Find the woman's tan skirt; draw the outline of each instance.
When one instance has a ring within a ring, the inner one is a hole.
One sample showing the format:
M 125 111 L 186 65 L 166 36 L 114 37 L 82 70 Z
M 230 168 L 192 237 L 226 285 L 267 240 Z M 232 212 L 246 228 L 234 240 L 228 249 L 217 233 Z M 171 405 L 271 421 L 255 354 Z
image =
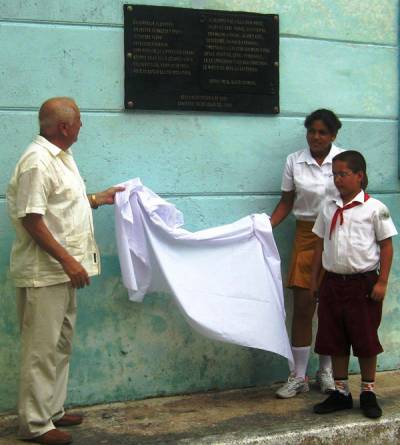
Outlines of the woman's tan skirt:
M 309 221 L 296 221 L 296 230 L 294 244 L 290 266 L 288 273 L 287 287 L 290 288 L 297 287 L 309 289 L 311 284 L 311 273 L 313 256 L 316 243 L 319 238 L 311 231 L 315 222 Z

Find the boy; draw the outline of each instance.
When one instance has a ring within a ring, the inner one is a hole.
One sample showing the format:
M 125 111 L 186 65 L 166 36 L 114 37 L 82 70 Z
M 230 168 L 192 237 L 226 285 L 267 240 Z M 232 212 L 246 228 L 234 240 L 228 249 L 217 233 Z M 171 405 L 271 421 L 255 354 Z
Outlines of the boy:
M 326 201 L 319 214 L 312 231 L 320 238 L 314 253 L 311 290 L 314 294 L 317 290 L 318 277 L 322 266 L 326 271 L 319 290 L 318 327 L 315 350 L 319 354 L 331 355 L 336 388 L 325 401 L 314 406 L 314 413 L 322 414 L 352 408 L 353 404 L 348 384 L 348 366 L 351 345 L 354 355 L 358 357 L 362 378 L 360 400 L 360 407 L 364 415 L 371 418 L 379 418 L 382 414 L 374 392 L 377 354 L 383 351 L 377 332 L 381 320 L 382 304 L 386 291 L 393 253 L 391 237 L 397 234 L 388 210 L 384 204 L 365 193 L 368 182 L 365 159 L 358 151 L 344 151 L 333 158 L 332 169 L 335 185 L 340 193 L 340 199 Z

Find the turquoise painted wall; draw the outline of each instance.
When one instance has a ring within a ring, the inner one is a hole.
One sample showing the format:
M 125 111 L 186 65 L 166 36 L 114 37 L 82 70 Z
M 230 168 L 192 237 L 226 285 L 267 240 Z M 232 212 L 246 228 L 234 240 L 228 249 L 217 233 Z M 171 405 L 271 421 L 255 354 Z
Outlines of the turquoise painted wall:
M 169 112 L 146 112 L 124 113 L 123 108 L 123 0 L 0 0 L 0 372 L 0 411 L 14 410 L 17 387 L 18 359 L 18 338 L 13 287 L 8 270 L 8 254 L 14 234 L 6 216 L 5 189 L 15 163 L 37 130 L 36 118 L 38 107 L 48 96 L 63 95 L 75 97 L 82 110 L 83 128 L 74 152 L 89 191 L 95 191 L 138 175 L 147 186 L 171 200 L 184 212 L 188 228 L 193 230 L 230 222 L 252 212 L 272 211 L 279 197 L 281 172 L 286 155 L 305 146 L 303 122 L 305 114 L 320 106 L 331 107 L 342 117 L 344 126 L 338 138 L 339 145 L 364 151 L 369 164 L 370 192 L 389 205 L 400 228 L 397 132 L 398 124 L 398 48 L 397 25 L 398 2 L 394 0 L 207 0 L 140 1 L 145 4 L 232 10 L 280 14 L 280 48 L 281 114 L 273 117 L 258 116 Z M 151 295 L 141 304 L 130 303 L 121 282 L 114 238 L 112 208 L 95 211 L 97 236 L 103 255 L 103 274 L 89 288 L 79 292 L 79 319 L 72 365 L 68 399 L 71 404 L 85 404 L 169 394 L 266 384 L 286 378 L 287 368 L 284 359 L 264 352 L 218 343 L 201 337 L 190 329 L 168 295 Z M 379 359 L 379 369 L 400 368 L 400 256 L 396 255 L 381 333 L 386 352 Z M 285 270 L 293 233 L 293 220 L 288 220 L 275 232 Z M 316 360 L 313 356 L 309 371 L 315 372 Z M 291 311 L 289 293 L 287 297 L 288 319 Z M 399 239 L 394 243 L 398 253 Z M 353 372 L 358 366 L 352 361 Z

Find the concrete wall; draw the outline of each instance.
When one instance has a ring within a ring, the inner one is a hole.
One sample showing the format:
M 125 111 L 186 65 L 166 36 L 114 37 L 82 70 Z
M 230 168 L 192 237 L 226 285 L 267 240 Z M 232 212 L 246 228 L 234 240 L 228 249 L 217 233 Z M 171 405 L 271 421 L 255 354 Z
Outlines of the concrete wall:
M 338 145 L 363 151 L 368 159 L 371 193 L 388 204 L 397 223 L 400 219 L 397 138 L 398 116 L 397 24 L 398 2 L 394 0 L 163 0 L 140 1 L 145 4 L 276 13 L 280 15 L 280 74 L 281 114 L 275 117 L 200 113 L 154 112 L 123 112 L 123 0 L 0 0 L 0 386 L 0 411 L 14 409 L 17 386 L 18 360 L 18 337 L 13 286 L 8 273 L 8 256 L 13 234 L 6 215 L 5 188 L 15 163 L 37 130 L 36 116 L 38 107 L 48 96 L 65 95 L 75 97 L 82 110 L 83 128 L 74 152 L 90 192 L 139 175 L 147 186 L 171 200 L 184 212 L 188 228 L 193 230 L 230 222 L 252 212 L 271 212 L 279 197 L 281 171 L 286 155 L 305 146 L 304 115 L 321 106 L 333 108 L 342 118 L 344 126 L 338 138 Z M 151 295 L 141 304 L 130 303 L 121 282 L 114 238 L 112 210 L 103 208 L 94 213 L 97 235 L 103 256 L 103 274 L 79 295 L 79 320 L 72 365 L 68 401 L 74 405 L 204 390 L 266 384 L 287 377 L 287 365 L 283 359 L 264 352 L 218 343 L 201 337 L 189 328 L 168 295 Z M 400 260 L 396 257 L 381 332 L 386 352 L 378 358 L 380 370 L 400 367 L 400 299 Z M 293 220 L 288 220 L 275 232 L 285 268 L 293 234 Z M 309 371 L 315 372 L 316 360 L 313 356 Z M 290 318 L 290 294 L 286 299 Z

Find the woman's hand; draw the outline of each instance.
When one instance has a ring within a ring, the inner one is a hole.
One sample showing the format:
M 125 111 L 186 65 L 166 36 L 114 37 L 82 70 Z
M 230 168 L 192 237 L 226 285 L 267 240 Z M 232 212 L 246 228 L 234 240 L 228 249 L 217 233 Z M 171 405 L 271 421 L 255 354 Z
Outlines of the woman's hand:
M 293 207 L 295 195 L 294 190 L 289 192 L 282 192 L 280 200 L 274 210 L 270 218 L 272 228 L 276 227 L 280 222 L 284 220 L 291 211 Z

